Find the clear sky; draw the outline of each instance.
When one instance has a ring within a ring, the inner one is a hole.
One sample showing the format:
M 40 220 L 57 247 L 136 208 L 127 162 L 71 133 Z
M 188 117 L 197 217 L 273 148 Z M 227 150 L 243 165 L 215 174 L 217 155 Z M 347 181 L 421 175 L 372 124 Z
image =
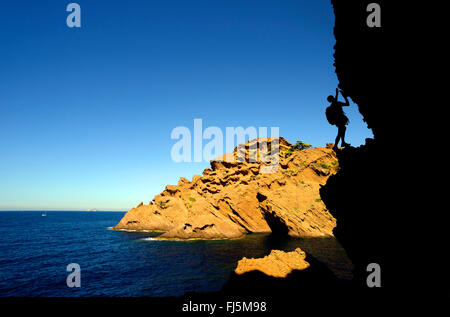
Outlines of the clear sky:
M 327 104 L 326 97 L 335 91 L 337 80 L 333 66 L 333 32 L 334 18 L 330 1 L 279 1 L 213 0 L 123 1 L 77 0 L 81 7 L 82 28 L 69 28 L 66 24 L 66 7 L 71 1 L 58 0 L 50 1 L 1 0 L 0 12 L 0 210 L 83 210 L 89 208 L 105 210 L 127 210 L 142 201 L 146 204 L 168 184 L 176 184 L 179 177 L 191 178 L 209 166 L 209 162 L 193 163 L 176 163 L 171 160 L 171 149 L 176 141 L 170 138 L 171 130 L 178 126 L 193 127 L 193 119 L 202 118 L 204 126 L 279 127 L 281 136 L 292 142 L 300 139 L 319 147 L 334 140 L 338 129 L 327 123 L 324 113 Z M 372 135 L 362 120 L 354 103 L 345 111 L 350 119 L 346 141 L 356 146 Z

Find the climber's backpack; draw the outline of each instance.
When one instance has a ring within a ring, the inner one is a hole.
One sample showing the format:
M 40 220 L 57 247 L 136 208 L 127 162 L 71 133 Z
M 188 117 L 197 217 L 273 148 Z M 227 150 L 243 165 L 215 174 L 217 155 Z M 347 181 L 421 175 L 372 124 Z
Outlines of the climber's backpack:
M 336 110 L 337 110 L 335 106 L 331 105 L 330 106 L 326 108 L 326 117 L 328 121 L 331 125 L 335 125 L 337 121 L 338 114 Z

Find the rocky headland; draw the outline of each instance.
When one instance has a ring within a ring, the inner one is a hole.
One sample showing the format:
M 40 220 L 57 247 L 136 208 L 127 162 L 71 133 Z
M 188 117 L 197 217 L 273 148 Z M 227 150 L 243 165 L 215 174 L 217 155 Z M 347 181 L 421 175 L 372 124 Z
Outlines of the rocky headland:
M 267 138 L 256 139 L 236 147 L 232 153 L 226 154 L 210 162 L 211 167 L 204 170 L 202 175 L 195 175 L 191 181 L 181 177 L 177 185 L 167 185 L 164 191 L 157 195 L 147 204 L 142 203 L 128 211 L 114 229 L 119 230 L 143 230 L 164 232 L 157 239 L 231 239 L 240 238 L 249 233 L 270 233 L 287 235 L 297 237 L 314 237 L 333 236 L 332 230 L 336 225 L 336 220 L 331 215 L 320 198 L 319 190 L 329 177 L 337 172 L 340 167 L 331 143 L 324 147 L 307 148 L 300 150 L 281 137 L 276 139 L 279 151 L 271 153 L 271 145 L 275 139 Z M 279 156 L 278 165 L 270 164 L 264 154 Z

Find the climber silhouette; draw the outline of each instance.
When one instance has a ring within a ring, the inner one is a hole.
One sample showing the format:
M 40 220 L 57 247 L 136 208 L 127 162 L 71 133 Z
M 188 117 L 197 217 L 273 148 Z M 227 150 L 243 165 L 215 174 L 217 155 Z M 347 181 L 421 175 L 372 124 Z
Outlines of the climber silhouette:
M 345 140 L 346 125 L 348 124 L 349 120 L 345 114 L 342 107 L 345 106 L 349 106 L 350 104 L 346 95 L 344 95 L 341 89 L 341 95 L 345 98 L 345 103 L 338 101 L 339 90 L 336 87 L 336 95 L 335 97 L 331 95 L 326 98 L 331 104 L 326 110 L 326 115 L 328 122 L 332 125 L 336 125 L 338 128 L 338 133 L 334 144 L 334 148 L 337 148 L 339 140 L 343 141 L 341 144 L 343 148 L 351 145 L 347 143 L 346 144 Z

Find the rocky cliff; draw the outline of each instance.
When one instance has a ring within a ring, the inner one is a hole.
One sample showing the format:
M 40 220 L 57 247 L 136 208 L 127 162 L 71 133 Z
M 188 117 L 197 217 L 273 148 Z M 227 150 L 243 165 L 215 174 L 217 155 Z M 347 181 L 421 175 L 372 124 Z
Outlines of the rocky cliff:
M 161 231 L 165 232 L 157 238 L 164 239 L 210 239 L 239 238 L 248 233 L 273 233 L 308 237 L 331 236 L 336 223 L 321 200 L 319 193 L 320 186 L 326 183 L 328 177 L 336 173 L 339 168 L 335 152 L 331 149 L 332 145 L 293 151 L 292 145 L 283 138 L 276 138 L 280 150 L 276 153 L 270 153 L 274 138 L 256 139 L 237 147 L 234 151 L 211 161 L 211 167 L 204 170 L 202 176 L 195 175 L 191 181 L 181 177 L 177 185 L 169 185 L 147 205 L 141 203 L 126 214 L 113 229 Z M 269 156 L 278 155 L 280 162 L 276 165 L 271 165 L 263 153 L 269 153 Z M 268 168 L 273 169 L 268 173 L 264 173 Z
M 427 308 L 432 307 L 428 302 L 449 302 L 450 297 L 449 286 L 448 262 L 442 255 L 442 250 L 448 250 L 448 212 L 441 206 L 437 206 L 430 197 L 437 197 L 435 201 L 441 203 L 443 195 L 426 195 L 426 188 L 435 182 L 428 175 L 436 175 L 432 171 L 419 174 L 417 159 L 410 159 L 410 155 L 417 157 L 433 147 L 429 143 L 436 135 L 423 139 L 426 129 L 422 129 L 422 122 L 436 123 L 437 116 L 427 120 L 437 107 L 417 107 L 416 93 L 406 93 L 398 88 L 400 83 L 409 92 L 424 90 L 416 68 L 422 58 L 411 54 L 419 47 L 426 48 L 420 42 L 399 40 L 405 25 L 396 30 L 395 21 L 405 15 L 405 7 L 395 5 L 394 1 L 378 1 L 382 10 L 382 28 L 369 28 L 366 22 L 370 0 L 332 0 L 335 17 L 334 33 L 336 41 L 334 49 L 335 69 L 340 88 L 354 102 L 374 136 L 359 147 L 352 147 L 336 151 L 340 166 L 339 172 L 329 178 L 325 186 L 321 188 L 320 194 L 330 212 L 337 220 L 337 225 L 333 232 L 336 238 L 345 249 L 354 266 L 354 280 L 348 283 L 335 279 L 311 259 L 306 258 L 310 265 L 307 269 L 294 271 L 285 278 L 276 279 L 257 270 L 240 275 L 233 273 L 224 288 L 227 294 L 268 294 L 279 297 L 278 302 L 284 305 L 290 301 L 285 298 L 291 294 L 287 289 L 296 289 L 296 301 L 308 299 L 309 305 L 316 297 L 310 288 L 321 284 L 328 291 L 326 300 L 335 299 L 332 313 L 336 315 L 335 306 L 344 304 L 346 313 L 352 311 L 352 303 L 358 303 L 358 307 L 412 307 L 416 309 L 417 303 L 427 303 Z M 372 288 L 366 282 L 370 272 L 367 266 L 372 263 L 378 263 L 381 269 L 381 288 Z M 417 250 L 422 250 L 420 265 L 416 264 Z M 318 274 L 305 274 L 319 269 Z M 322 308 L 323 298 L 318 297 Z M 324 108 L 324 104 L 318 103 L 318 107 Z M 432 237 L 428 242 L 424 237 Z M 296 303 L 292 309 L 298 309 Z

